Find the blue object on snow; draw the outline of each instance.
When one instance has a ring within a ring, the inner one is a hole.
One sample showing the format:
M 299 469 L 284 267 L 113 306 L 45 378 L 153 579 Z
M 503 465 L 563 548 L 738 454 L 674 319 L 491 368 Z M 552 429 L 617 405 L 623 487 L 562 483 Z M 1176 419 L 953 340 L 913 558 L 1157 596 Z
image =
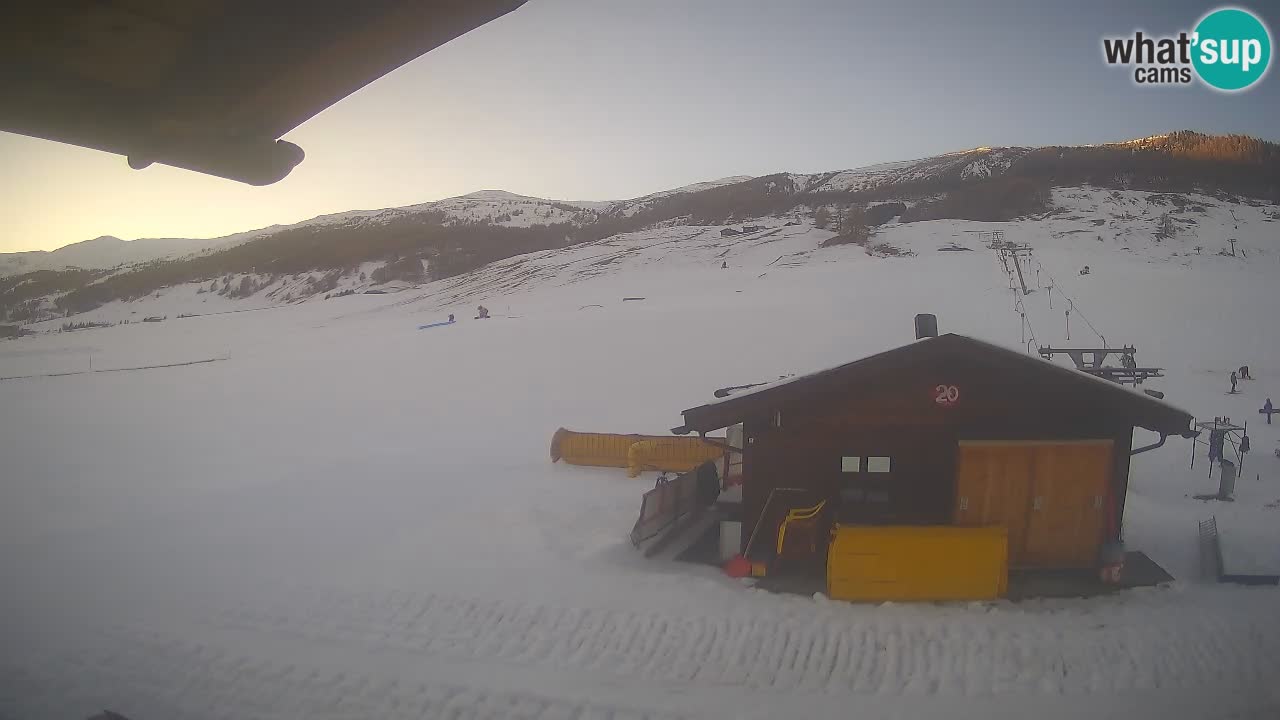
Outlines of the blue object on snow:
M 430 324 L 422 325 L 418 327 L 419 330 L 431 328 L 448 325 L 454 324 L 454 321 L 443 321 L 439 322 Z

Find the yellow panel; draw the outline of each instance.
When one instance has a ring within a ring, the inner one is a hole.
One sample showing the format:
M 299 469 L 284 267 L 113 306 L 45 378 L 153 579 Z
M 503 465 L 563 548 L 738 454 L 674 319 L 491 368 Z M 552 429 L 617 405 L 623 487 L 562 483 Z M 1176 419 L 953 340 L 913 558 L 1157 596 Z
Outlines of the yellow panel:
M 627 449 L 627 459 L 628 475 L 633 478 L 646 470 L 655 470 L 677 472 L 686 472 L 723 455 L 725 449 L 703 442 L 700 438 L 684 437 L 671 437 L 642 440 L 634 443 Z
M 638 458 L 655 469 L 683 472 L 696 467 L 710 458 L 719 457 L 723 450 L 696 437 L 680 437 L 576 432 L 561 428 L 553 436 L 549 454 L 553 462 L 563 459 L 567 464 L 627 468 L 633 466 L 628 455 L 632 445 L 643 442 L 658 443 L 647 447 Z M 723 442 L 723 437 L 710 439 Z
M 992 599 L 1003 595 L 1007 586 L 1007 535 L 1004 527 L 906 526 L 836 526 L 828 556 L 827 583 L 829 597 L 834 599 L 868 601 L 905 600 L 969 600 Z

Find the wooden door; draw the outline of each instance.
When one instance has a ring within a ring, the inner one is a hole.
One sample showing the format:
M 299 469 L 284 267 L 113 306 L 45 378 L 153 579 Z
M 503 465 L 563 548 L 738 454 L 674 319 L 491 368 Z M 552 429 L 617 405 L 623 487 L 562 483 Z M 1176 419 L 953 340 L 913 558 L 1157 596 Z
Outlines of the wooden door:
M 1037 567 L 1083 568 L 1095 566 L 1105 527 L 1106 487 L 1110 477 L 1112 443 L 1107 441 L 1044 445 L 1036 446 L 1026 546 L 1022 557 L 1027 565 Z
M 1029 445 L 981 444 L 961 443 L 957 476 L 955 524 L 966 526 L 1003 525 L 1008 531 L 1009 565 L 1016 567 L 1022 565 L 1026 539 L 1028 517 L 1026 510 L 1030 506 L 1031 479 L 1035 448 Z
M 954 519 L 957 525 L 1005 525 L 1009 534 L 1009 562 L 1012 567 L 1073 568 L 1094 566 L 1104 533 L 1106 513 L 1106 489 L 1111 477 L 1112 442 L 1091 440 L 1068 442 L 962 442 L 960 446 Z

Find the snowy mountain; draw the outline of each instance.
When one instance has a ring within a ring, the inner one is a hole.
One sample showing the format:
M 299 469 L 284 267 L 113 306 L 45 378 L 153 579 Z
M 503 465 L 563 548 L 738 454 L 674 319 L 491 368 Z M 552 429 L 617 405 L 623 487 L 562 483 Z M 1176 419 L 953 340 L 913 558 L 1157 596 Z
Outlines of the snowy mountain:
M 985 252 L 985 240 L 977 233 L 1001 230 L 1009 241 L 1034 243 L 1043 253 L 1088 251 L 1093 261 L 1178 266 L 1191 269 L 1226 265 L 1266 269 L 1280 262 L 1280 208 L 1267 202 L 1220 198 L 1197 193 L 1156 193 L 1088 187 L 1065 187 L 1052 190 L 1049 211 L 1004 223 L 946 219 L 905 222 L 895 218 L 874 227 L 866 241 L 845 246 L 834 223 L 820 228 L 815 211 L 791 212 L 736 224 L 694 225 L 671 223 L 497 259 L 474 269 L 433 280 L 417 258 L 410 260 L 410 272 L 401 274 L 404 262 L 367 261 L 348 270 L 235 273 L 209 280 L 173 284 L 134 298 L 109 299 L 70 318 L 74 321 L 112 324 L 149 316 L 207 315 L 373 291 L 399 293 L 403 301 L 426 309 L 492 302 L 493 296 L 622 275 L 635 265 L 679 266 L 696 273 L 749 258 L 762 277 L 791 269 L 847 261 L 850 256 L 922 258 L 967 251 Z M 56 330 L 65 319 L 60 315 L 27 326 L 34 331 Z M 625 291 L 643 297 L 647 289 L 638 285 Z
M 60 270 L 68 268 L 85 268 L 102 269 L 172 257 L 178 257 L 219 245 L 223 240 L 184 239 L 180 238 L 123 240 L 113 236 L 103 236 L 65 246 L 52 251 L 33 251 L 10 253 L 0 253 L 0 277 L 42 270 Z
M 612 202 L 558 201 L 522 196 L 504 191 L 487 190 L 449 199 L 398 208 L 348 211 L 324 215 L 290 225 L 277 225 L 210 239 L 184 238 L 145 238 L 127 241 L 111 236 L 105 236 L 65 246 L 53 251 L 29 251 L 0 254 L 0 278 L 39 270 L 88 269 L 106 269 L 164 259 L 173 259 L 204 251 L 231 246 L 273 235 L 287 230 L 321 226 L 379 224 L 404 216 L 430 212 L 442 212 L 456 221 L 485 222 L 501 226 L 516 227 L 582 220 L 594 211 L 611 206 Z
M 1071 210 L 1060 202 L 1074 190 L 1098 189 L 1140 195 L 1094 196 L 1094 207 L 1075 210 L 1091 225 L 1069 231 L 1110 230 L 1115 238 L 1151 232 L 1165 239 L 1198 237 L 1218 250 L 1238 228 L 1217 228 L 1210 206 L 1234 217 L 1260 207 L 1258 222 L 1272 222 L 1279 213 L 1273 203 L 1280 198 L 1280 147 L 1250 138 L 1181 132 L 1104 145 L 1072 147 L 984 147 L 926 158 L 840 171 L 723 178 L 621 201 L 558 201 L 491 190 L 406 207 L 333 213 L 288 226 L 274 226 L 211 240 L 121 240 L 105 237 L 46 253 L 0 256 L 0 305 L 0 320 L 19 322 L 89 311 L 115 301 L 130 302 L 184 285 L 223 297 L 279 304 L 342 292 L 403 287 L 464 274 L 516 255 L 582 244 L 663 227 L 706 227 L 810 222 L 819 229 L 841 228 L 847 208 L 867 208 L 864 222 L 873 230 L 896 220 L 905 223 L 948 219 L 1005 223 L 1020 218 L 1052 219 Z M 864 234 L 840 232 L 827 243 L 863 242 Z M 1145 213 L 1123 206 L 1140 203 Z
M 952 174 L 966 180 L 999 176 L 1009 169 L 1013 162 L 1031 152 L 1032 148 L 988 148 L 984 147 L 916 160 L 886 163 L 861 168 L 817 174 L 788 174 L 804 192 L 855 192 L 872 190 L 887 186 L 902 185 L 940 179 Z

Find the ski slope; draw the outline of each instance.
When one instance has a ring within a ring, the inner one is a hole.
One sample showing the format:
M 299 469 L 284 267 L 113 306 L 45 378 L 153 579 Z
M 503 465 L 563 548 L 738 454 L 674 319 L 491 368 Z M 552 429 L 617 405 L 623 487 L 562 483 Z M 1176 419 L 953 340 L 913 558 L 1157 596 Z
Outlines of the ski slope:
M 1199 580 L 1195 523 L 1213 513 L 1236 542 L 1266 561 L 1280 559 L 1280 426 L 1259 425 L 1262 399 L 1280 396 L 1280 336 L 1270 330 L 1280 255 L 1270 208 L 1203 198 L 1203 211 L 1179 211 L 1179 235 L 1157 242 L 1150 231 L 1166 207 L 1146 196 L 1078 188 L 1054 194 L 1060 212 L 1044 219 L 995 224 L 942 221 L 884 226 L 872 240 L 915 255 L 875 258 L 860 246 L 818 247 L 833 232 L 765 217 L 761 232 L 722 239 L 718 227 L 665 227 L 505 260 L 470 274 L 386 295 L 358 295 L 272 307 L 219 298 L 235 311 L 176 319 L 185 289 L 94 311 L 101 321 L 167 313 L 168 319 L 0 342 L 0 377 L 84 369 L 123 371 L 0 381 L 0 577 L 0 718 L 86 717 L 107 707 L 133 718 L 600 717 L 624 718 L 930 717 L 1271 717 L 1280 711 L 1280 590 L 1212 585 Z M 1173 585 L 1092 599 L 981 603 L 857 605 L 764 593 L 709 568 L 640 557 L 626 540 L 650 477 L 549 463 L 545 449 L 555 428 L 661 434 L 715 389 L 825 367 L 911 341 L 915 313 L 938 313 L 941 328 L 1025 350 L 1022 308 L 1039 343 L 1064 343 L 1072 300 L 1071 341 L 1137 345 L 1139 362 L 1168 368 L 1148 385 L 1197 416 L 1248 419 L 1253 444 L 1232 503 L 1201 503 L 1189 495 L 1217 489 L 1185 439 L 1134 458 L 1124 538 L 1179 578 Z M 1029 295 L 1016 294 L 994 255 L 970 231 L 993 229 L 1033 247 Z M 1244 363 L 1257 378 L 1227 396 L 1229 370 Z M 1249 257 L 1216 255 L 1229 231 Z M 124 368 L 214 358 L 219 362 L 139 371 Z M 492 309 L 491 321 L 471 321 L 478 303 Z M 419 333 L 453 312 L 459 322 Z

